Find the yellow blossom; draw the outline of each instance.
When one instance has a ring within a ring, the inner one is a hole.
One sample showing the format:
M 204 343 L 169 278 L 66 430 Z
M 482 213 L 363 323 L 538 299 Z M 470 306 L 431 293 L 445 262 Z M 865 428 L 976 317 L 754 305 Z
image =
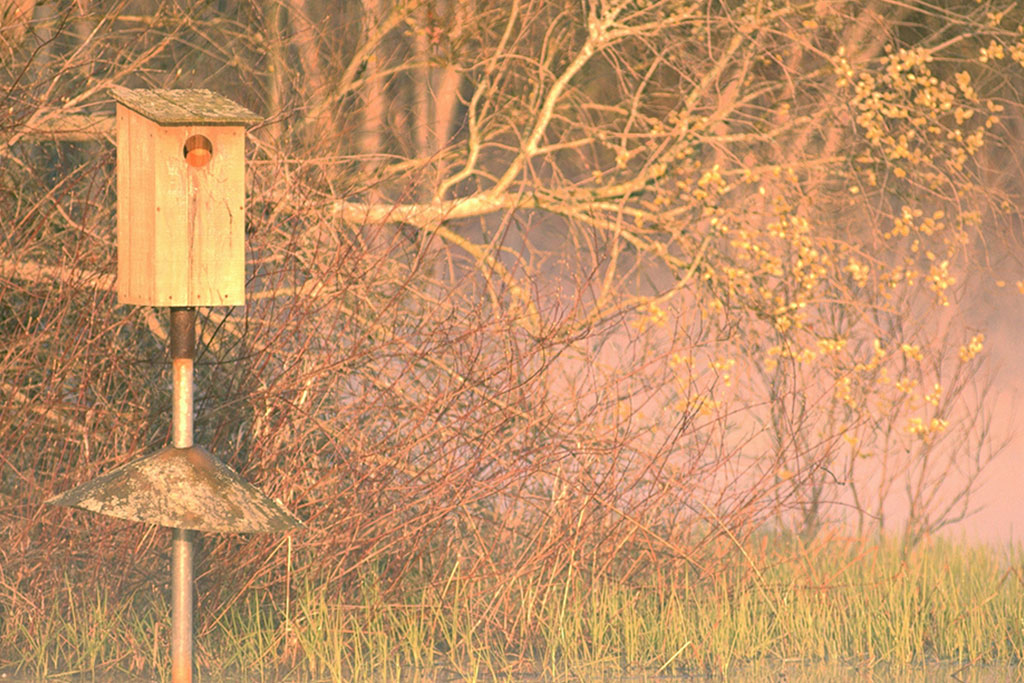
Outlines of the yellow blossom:
M 851 258 L 845 268 L 846 272 L 850 273 L 858 287 L 862 287 L 866 284 L 868 276 L 870 272 L 870 267 L 859 262 Z
M 969 361 L 982 351 L 984 343 L 984 333 L 978 333 L 972 337 L 968 344 L 960 347 L 959 353 L 959 357 L 962 362 L 967 362 Z
M 825 338 L 817 340 L 818 350 L 824 354 L 841 352 L 846 345 L 847 341 L 848 340 L 840 338 Z
M 896 382 L 895 387 L 903 393 L 910 394 L 917 385 L 917 381 L 911 378 L 904 377 Z
M 907 358 L 912 360 L 921 361 L 923 358 L 919 345 L 915 345 L 906 343 L 900 345 L 900 349 Z

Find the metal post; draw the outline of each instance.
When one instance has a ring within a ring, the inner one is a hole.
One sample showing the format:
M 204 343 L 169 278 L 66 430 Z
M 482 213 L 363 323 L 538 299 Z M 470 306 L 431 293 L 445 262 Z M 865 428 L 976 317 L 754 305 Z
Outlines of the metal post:
M 193 679 L 193 552 L 195 531 L 175 528 L 172 531 L 172 577 L 171 581 L 172 599 L 172 626 L 171 635 L 172 683 L 191 683 Z
M 171 313 L 170 346 L 172 362 L 172 445 L 177 448 L 188 448 L 193 446 L 193 366 L 195 354 L 195 308 L 172 308 Z
M 193 683 L 193 554 L 195 531 L 175 527 L 172 538 L 172 620 L 171 637 L 172 683 Z M 195 308 L 172 308 L 170 338 L 172 366 L 172 443 L 175 448 L 189 448 L 193 446 L 193 363 L 195 355 Z

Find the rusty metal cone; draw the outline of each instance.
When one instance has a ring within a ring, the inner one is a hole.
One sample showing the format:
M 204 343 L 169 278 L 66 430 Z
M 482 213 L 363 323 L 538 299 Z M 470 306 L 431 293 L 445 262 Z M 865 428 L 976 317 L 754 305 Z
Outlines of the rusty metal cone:
M 301 522 L 281 505 L 270 499 L 204 448 L 195 445 L 185 448 L 168 447 L 109 471 L 88 482 L 47 500 L 48 504 L 76 507 L 127 520 L 207 532 L 247 533 L 282 531 L 301 526 Z

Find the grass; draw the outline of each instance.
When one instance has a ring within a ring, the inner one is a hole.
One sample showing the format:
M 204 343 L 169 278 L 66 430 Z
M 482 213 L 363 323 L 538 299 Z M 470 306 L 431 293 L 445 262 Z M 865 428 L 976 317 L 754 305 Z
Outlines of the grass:
M 329 584 L 296 570 L 286 601 L 254 590 L 218 615 L 199 615 L 196 647 L 203 680 L 223 680 L 242 671 L 246 680 L 406 680 L 414 677 L 505 680 L 532 673 L 549 680 L 703 672 L 726 675 L 756 662 L 846 663 L 861 666 L 911 667 L 940 660 L 961 667 L 989 664 L 1011 665 L 1019 678 L 1024 660 L 1024 553 L 934 541 L 906 550 L 894 542 L 830 542 L 808 547 L 795 540 L 775 537 L 749 543 L 730 568 L 703 578 L 694 572 L 661 575 L 652 567 L 643 580 L 626 583 L 590 576 L 579 567 L 543 576 L 483 576 L 471 574 L 456 563 L 438 583 L 405 586 L 403 599 L 386 598 L 378 578 L 367 573 L 355 594 L 339 598 Z M 167 681 L 167 599 L 156 592 L 116 601 L 99 591 L 68 584 L 67 607 L 5 612 L 0 633 L 0 670 L 19 676 L 87 675 L 100 679 L 144 675 Z

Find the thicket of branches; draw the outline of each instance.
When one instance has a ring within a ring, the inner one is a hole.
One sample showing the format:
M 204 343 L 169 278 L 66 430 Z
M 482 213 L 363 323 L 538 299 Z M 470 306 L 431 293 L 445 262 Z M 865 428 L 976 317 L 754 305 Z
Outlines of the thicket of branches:
M 898 530 L 914 540 L 968 513 L 972 486 L 998 444 L 989 432 L 980 367 L 985 330 L 965 329 L 957 305 L 970 287 L 1002 285 L 989 258 L 1016 253 L 1024 15 L 1010 3 L 780 2 L 389 0 L 256 0 L 182 7 L 171 2 L 33 3 L 0 4 L 0 604 L 8 611 L 36 610 L 68 571 L 130 590 L 164 576 L 168 537 L 152 529 L 42 505 L 44 499 L 168 442 L 169 382 L 164 311 L 117 306 L 114 290 L 116 200 L 108 86 L 213 89 L 267 117 L 248 134 L 248 302 L 244 308 L 201 310 L 202 352 L 197 364 L 197 439 L 307 522 L 293 538 L 302 560 L 343 591 L 368 570 L 399 592 L 405 579 L 442 580 L 455 560 L 469 571 L 507 577 L 574 571 L 629 580 L 652 568 L 711 570 L 726 546 L 768 523 L 813 535 L 842 517 L 876 531 L 894 504 L 910 511 Z M 217 607 L 253 586 L 280 587 L 284 578 L 280 538 L 204 537 L 201 594 Z

